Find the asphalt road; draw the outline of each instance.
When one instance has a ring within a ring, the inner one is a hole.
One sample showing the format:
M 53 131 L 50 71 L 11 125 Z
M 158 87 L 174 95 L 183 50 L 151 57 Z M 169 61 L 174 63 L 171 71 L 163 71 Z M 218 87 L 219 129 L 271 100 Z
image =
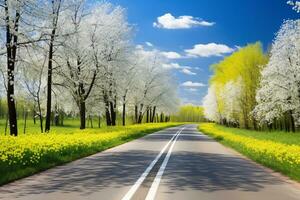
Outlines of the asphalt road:
M 0 187 L 0 199 L 49 200 L 75 200 L 79 199 L 100 200 L 132 200 L 143 199 L 150 200 L 154 199 L 161 200 L 246 200 L 300 200 L 300 185 L 285 178 L 242 157 L 233 151 L 223 146 L 206 136 L 197 132 L 196 125 L 186 125 L 179 127 L 171 128 L 161 131 L 83 159 L 78 160 L 63 166 L 56 167 L 36 175 Z

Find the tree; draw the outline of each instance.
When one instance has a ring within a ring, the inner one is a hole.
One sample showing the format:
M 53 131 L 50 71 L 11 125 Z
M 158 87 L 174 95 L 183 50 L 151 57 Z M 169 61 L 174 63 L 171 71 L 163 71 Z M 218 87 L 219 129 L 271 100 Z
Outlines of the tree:
M 216 94 L 209 94 L 214 100 L 204 100 L 207 104 L 208 108 L 207 107 L 208 114 L 212 114 L 209 118 L 216 120 L 223 124 L 230 125 L 239 126 L 247 128 L 256 128 L 256 121 L 250 114 L 256 104 L 255 96 L 257 88 L 259 84 L 260 71 L 263 65 L 265 65 L 268 59 L 266 55 L 264 54 L 260 43 L 253 44 L 250 44 L 245 47 L 240 49 L 213 66 L 212 67 L 214 73 L 209 83 L 214 87 L 208 92 L 212 92 Z M 218 118 L 214 113 L 215 112 L 220 113 Z
M 60 14 L 63 1 L 64 0 L 51 0 L 50 7 L 52 9 L 50 12 L 50 28 L 49 26 L 50 32 L 50 37 L 48 45 L 49 45 L 48 58 L 48 66 L 47 87 L 47 104 L 46 117 L 45 132 L 49 132 L 50 130 L 51 113 L 52 101 L 52 76 L 54 53 L 54 49 L 55 41 L 57 37 L 58 22 Z
M 4 30 L 6 51 L 3 53 L 6 58 L 7 68 L 7 100 L 9 115 L 10 134 L 16 136 L 18 135 L 17 120 L 17 115 L 15 101 L 15 78 L 18 53 L 20 48 L 28 44 L 36 42 L 42 40 L 42 35 L 36 34 L 37 29 L 40 28 L 40 20 L 38 20 L 40 12 L 39 13 L 38 4 L 33 0 L 0 0 L 0 23 L 1 27 L 5 27 Z
M 41 131 L 43 134 L 43 126 L 42 101 L 42 93 L 44 92 L 45 84 L 45 79 L 44 75 L 46 62 L 46 54 L 47 53 L 43 52 L 43 49 L 34 47 L 28 47 L 26 53 L 25 51 L 23 55 L 21 55 L 22 59 L 22 77 L 23 89 L 25 89 L 30 97 L 32 98 L 29 99 L 33 99 L 34 103 L 37 107 L 37 113 L 34 109 L 34 111 L 39 118 Z
M 70 93 L 73 97 L 79 109 L 81 123 L 80 128 L 84 129 L 86 125 L 86 102 L 93 92 L 94 93 L 103 93 L 103 98 L 110 109 L 112 125 L 115 125 L 116 113 L 116 82 L 114 70 L 118 69 L 120 60 L 124 57 L 123 53 L 127 47 L 127 39 L 130 29 L 124 17 L 124 10 L 120 7 L 115 7 L 111 4 L 107 3 L 103 3 L 97 4 L 92 10 L 86 9 L 85 1 L 78 1 L 71 11 L 66 16 L 67 23 L 64 28 L 73 34 L 66 37 L 64 44 L 60 50 L 62 57 L 60 61 L 62 64 L 56 71 L 59 77 L 56 84 L 67 88 Z M 93 91 L 96 86 L 98 91 Z
M 283 24 L 277 34 L 271 49 L 270 61 L 263 70 L 260 87 L 256 94 L 256 98 L 258 103 L 253 112 L 255 117 L 259 120 L 261 124 L 265 123 L 272 124 L 276 120 L 283 118 L 287 127 L 291 126 L 291 130 L 295 132 L 295 124 L 299 124 L 299 121 L 296 121 L 295 118 L 299 119 L 300 109 L 300 57 L 299 59 L 300 46 L 299 42 L 300 38 L 300 20 L 286 20 Z
M 142 123 L 143 118 L 145 113 L 151 109 L 151 107 L 153 108 L 152 113 L 151 120 L 149 121 L 153 122 L 155 114 L 159 101 L 169 89 L 170 83 L 172 83 L 170 74 L 168 70 L 162 67 L 164 63 L 163 59 L 160 55 L 158 51 L 154 50 L 155 51 L 146 51 L 142 49 L 137 49 L 140 61 L 139 62 L 139 68 L 137 74 L 138 79 L 135 85 L 134 91 L 135 91 L 132 95 L 132 100 L 134 107 L 134 118 L 135 123 Z
M 212 121 L 219 123 L 221 123 L 222 119 L 222 118 L 219 107 L 217 106 L 219 106 L 216 94 L 215 87 L 214 85 L 210 85 L 210 86 L 206 95 L 203 100 L 203 104 L 204 112 L 205 117 L 209 120 Z

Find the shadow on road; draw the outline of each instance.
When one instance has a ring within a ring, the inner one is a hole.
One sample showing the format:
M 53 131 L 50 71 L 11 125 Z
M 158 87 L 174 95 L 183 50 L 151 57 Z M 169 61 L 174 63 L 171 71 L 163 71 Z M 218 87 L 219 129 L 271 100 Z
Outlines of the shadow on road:
M 148 166 L 152 160 L 156 156 L 157 152 L 145 151 L 128 151 L 130 152 L 114 153 L 102 153 L 101 156 L 96 155 L 76 161 L 66 166 L 60 166 L 54 169 L 49 170 L 46 172 L 16 182 L 4 187 L 0 188 L 0 199 L 4 199 L 1 194 L 10 193 L 11 197 L 15 198 L 33 194 L 44 194 L 59 191 L 63 193 L 75 192 L 84 195 L 101 190 L 106 187 L 120 187 L 126 185 L 132 185 L 144 171 L 146 166 Z
M 166 170 L 163 179 L 165 184 L 171 189 L 170 191 L 191 189 L 202 190 L 208 192 L 213 192 L 219 190 L 231 190 L 254 191 L 258 191 L 268 184 L 279 184 L 283 181 L 269 173 L 268 173 L 262 168 L 255 165 L 249 161 L 242 158 L 220 154 L 203 153 L 183 152 L 172 153 L 171 159 L 168 164 L 168 170 Z

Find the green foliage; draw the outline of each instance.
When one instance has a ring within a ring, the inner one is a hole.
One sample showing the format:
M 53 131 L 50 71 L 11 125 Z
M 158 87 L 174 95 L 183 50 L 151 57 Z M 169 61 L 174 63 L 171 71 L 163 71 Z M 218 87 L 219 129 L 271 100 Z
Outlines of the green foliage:
M 173 116 L 171 116 L 171 121 L 180 122 L 200 122 L 204 121 L 204 116 L 203 107 L 199 106 L 189 105 L 184 105 L 186 106 L 181 106 L 178 112 Z

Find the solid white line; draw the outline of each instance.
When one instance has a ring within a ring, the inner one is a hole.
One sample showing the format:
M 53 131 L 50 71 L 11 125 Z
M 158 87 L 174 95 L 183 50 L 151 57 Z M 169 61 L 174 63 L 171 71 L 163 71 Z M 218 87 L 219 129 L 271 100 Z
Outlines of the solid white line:
M 140 177 L 131 188 L 122 199 L 123 200 L 130 200 L 136 191 L 139 187 L 150 172 L 151 170 L 157 162 L 164 152 L 173 139 L 175 137 L 180 133 L 182 129 L 178 131 L 177 131 L 169 141 L 163 148 L 160 152 L 147 168 Z
M 163 174 L 168 162 L 171 155 L 172 151 L 177 139 L 184 128 L 184 126 L 176 136 L 172 143 L 171 147 L 170 147 L 168 152 L 158 172 L 157 173 L 155 178 L 147 195 L 145 200 L 154 200 L 155 196 L 157 191 Z

